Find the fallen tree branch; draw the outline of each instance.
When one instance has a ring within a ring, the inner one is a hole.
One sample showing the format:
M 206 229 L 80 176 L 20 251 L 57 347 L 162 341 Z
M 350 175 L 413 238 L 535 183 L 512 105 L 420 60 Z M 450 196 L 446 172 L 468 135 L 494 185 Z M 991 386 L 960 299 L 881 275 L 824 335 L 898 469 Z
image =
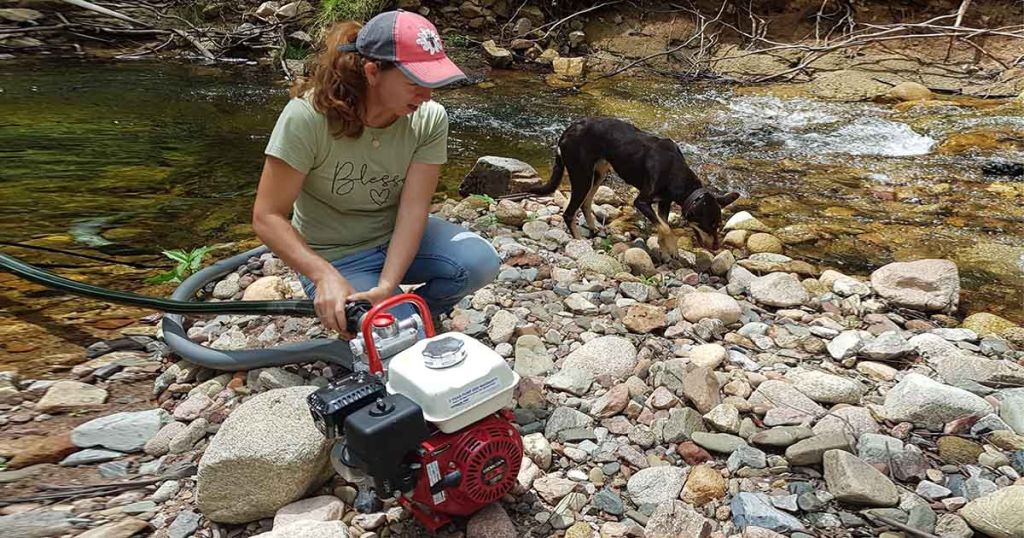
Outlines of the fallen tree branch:
M 203 56 L 209 60 L 216 60 L 215 56 L 195 38 L 183 31 L 178 29 L 172 29 L 173 32 L 187 41 L 195 47 Z
M 115 18 L 123 21 L 142 26 L 150 27 L 151 25 L 120 13 L 116 11 L 94 4 L 85 0 L 62 0 L 63 2 L 91 11 Z

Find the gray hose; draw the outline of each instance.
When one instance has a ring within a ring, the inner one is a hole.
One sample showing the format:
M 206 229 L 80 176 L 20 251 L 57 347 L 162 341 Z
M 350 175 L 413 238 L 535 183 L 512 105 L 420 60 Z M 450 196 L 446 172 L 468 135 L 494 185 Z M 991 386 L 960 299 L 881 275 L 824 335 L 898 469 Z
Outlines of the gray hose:
M 347 342 L 336 339 L 317 339 L 281 345 L 264 349 L 225 351 L 205 347 L 190 340 L 183 326 L 183 317 L 178 314 L 165 314 L 162 319 L 163 338 L 172 351 L 188 361 L 213 370 L 236 371 L 307 362 L 323 361 L 339 365 L 348 370 L 352 370 L 354 358 Z M 264 245 L 215 263 L 195 273 L 182 282 L 172 294 L 171 299 L 194 302 L 196 293 L 208 283 L 234 271 L 238 266 L 246 263 L 250 257 L 258 256 L 269 251 Z

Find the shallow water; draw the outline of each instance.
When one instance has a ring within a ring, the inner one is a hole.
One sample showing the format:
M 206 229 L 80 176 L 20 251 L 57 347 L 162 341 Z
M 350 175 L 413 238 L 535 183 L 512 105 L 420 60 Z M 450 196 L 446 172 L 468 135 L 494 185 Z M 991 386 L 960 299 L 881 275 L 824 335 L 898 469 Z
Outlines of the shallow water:
M 1024 138 L 1024 110 L 1018 105 L 970 107 L 952 103 L 903 109 L 877 104 L 824 102 L 653 80 L 605 80 L 577 94 L 552 90 L 533 74 L 505 74 L 493 77 L 494 86 L 457 88 L 436 94 L 450 114 L 450 158 L 442 179 L 442 192 L 452 194 L 479 155 L 502 155 L 528 161 L 546 176 L 553 143 L 563 128 L 579 116 L 601 114 L 629 118 L 641 127 L 676 139 L 699 174 L 717 187 L 745 194 L 735 208 L 749 210 L 772 227 L 802 224 L 816 231 L 820 239 L 789 248 L 792 254 L 851 273 L 863 274 L 890 261 L 945 256 L 958 262 L 963 276 L 965 313 L 987 309 L 1024 323 L 1024 189 L 1021 182 L 982 176 L 981 164 L 994 158 L 1024 159 L 1019 141 Z M 286 97 L 286 88 L 253 71 L 151 63 L 3 62 L 0 68 L 0 241 L 42 246 L 151 267 L 144 269 L 7 246 L 2 250 L 100 284 L 155 293 L 168 293 L 169 289 L 143 286 L 142 279 L 170 266 L 159 254 L 160 250 L 253 240 L 248 218 L 267 138 Z M 91 301 L 71 301 L 0 275 L 0 363 L 22 361 L 13 340 L 55 349 L 86 343 L 97 332 L 59 329 L 71 318 L 85 324 L 89 314 L 116 318 L 119 311 Z M 940 148 L 949 136 L 978 129 L 1008 133 L 1010 142 L 993 151 L 945 155 Z

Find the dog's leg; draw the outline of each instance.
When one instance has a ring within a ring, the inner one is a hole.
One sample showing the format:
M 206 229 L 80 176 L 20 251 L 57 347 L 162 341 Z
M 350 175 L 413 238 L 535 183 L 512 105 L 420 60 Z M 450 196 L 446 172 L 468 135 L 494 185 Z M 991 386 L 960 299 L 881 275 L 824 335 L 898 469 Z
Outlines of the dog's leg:
M 593 199 L 598 189 L 603 182 L 610 169 L 610 165 L 606 161 L 602 160 L 595 163 L 591 186 L 583 203 L 582 208 L 587 224 L 593 234 L 597 234 L 598 230 L 592 207 Z
M 563 219 L 573 238 L 578 239 L 582 238 L 576 223 L 576 216 L 577 212 L 585 203 L 589 194 L 589 187 L 591 179 L 591 170 L 582 170 L 570 168 L 570 179 L 572 186 L 570 198 L 563 213 Z
M 656 226 L 659 242 L 659 246 L 665 257 L 674 257 L 677 253 L 678 249 L 677 242 L 666 220 L 660 214 L 656 213 L 649 200 L 643 199 L 638 196 L 634 203 L 634 207 L 652 223 Z M 662 206 L 659 202 L 659 210 Z

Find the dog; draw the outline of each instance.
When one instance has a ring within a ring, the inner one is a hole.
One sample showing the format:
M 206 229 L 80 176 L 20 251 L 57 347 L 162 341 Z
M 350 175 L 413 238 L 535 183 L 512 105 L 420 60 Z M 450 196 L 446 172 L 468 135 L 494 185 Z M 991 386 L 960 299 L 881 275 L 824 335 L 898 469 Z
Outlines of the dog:
M 723 193 L 705 187 L 688 165 L 678 146 L 672 140 L 652 135 L 623 120 L 607 117 L 588 117 L 574 121 L 564 130 L 557 144 L 551 178 L 546 184 L 531 190 L 531 194 L 548 195 L 556 190 L 567 170 L 571 186 L 571 196 L 562 216 L 573 237 L 577 239 L 581 237 L 576 224 L 576 214 L 581 208 L 591 231 L 597 231 L 591 200 L 611 169 L 627 183 L 637 188 L 639 192 L 633 203 L 634 207 L 656 227 L 662 253 L 670 258 L 678 253 L 677 243 L 667 222 L 672 203 L 677 203 L 688 226 L 694 230 L 699 245 L 714 252 L 720 248 L 723 209 L 740 197 L 736 192 Z

